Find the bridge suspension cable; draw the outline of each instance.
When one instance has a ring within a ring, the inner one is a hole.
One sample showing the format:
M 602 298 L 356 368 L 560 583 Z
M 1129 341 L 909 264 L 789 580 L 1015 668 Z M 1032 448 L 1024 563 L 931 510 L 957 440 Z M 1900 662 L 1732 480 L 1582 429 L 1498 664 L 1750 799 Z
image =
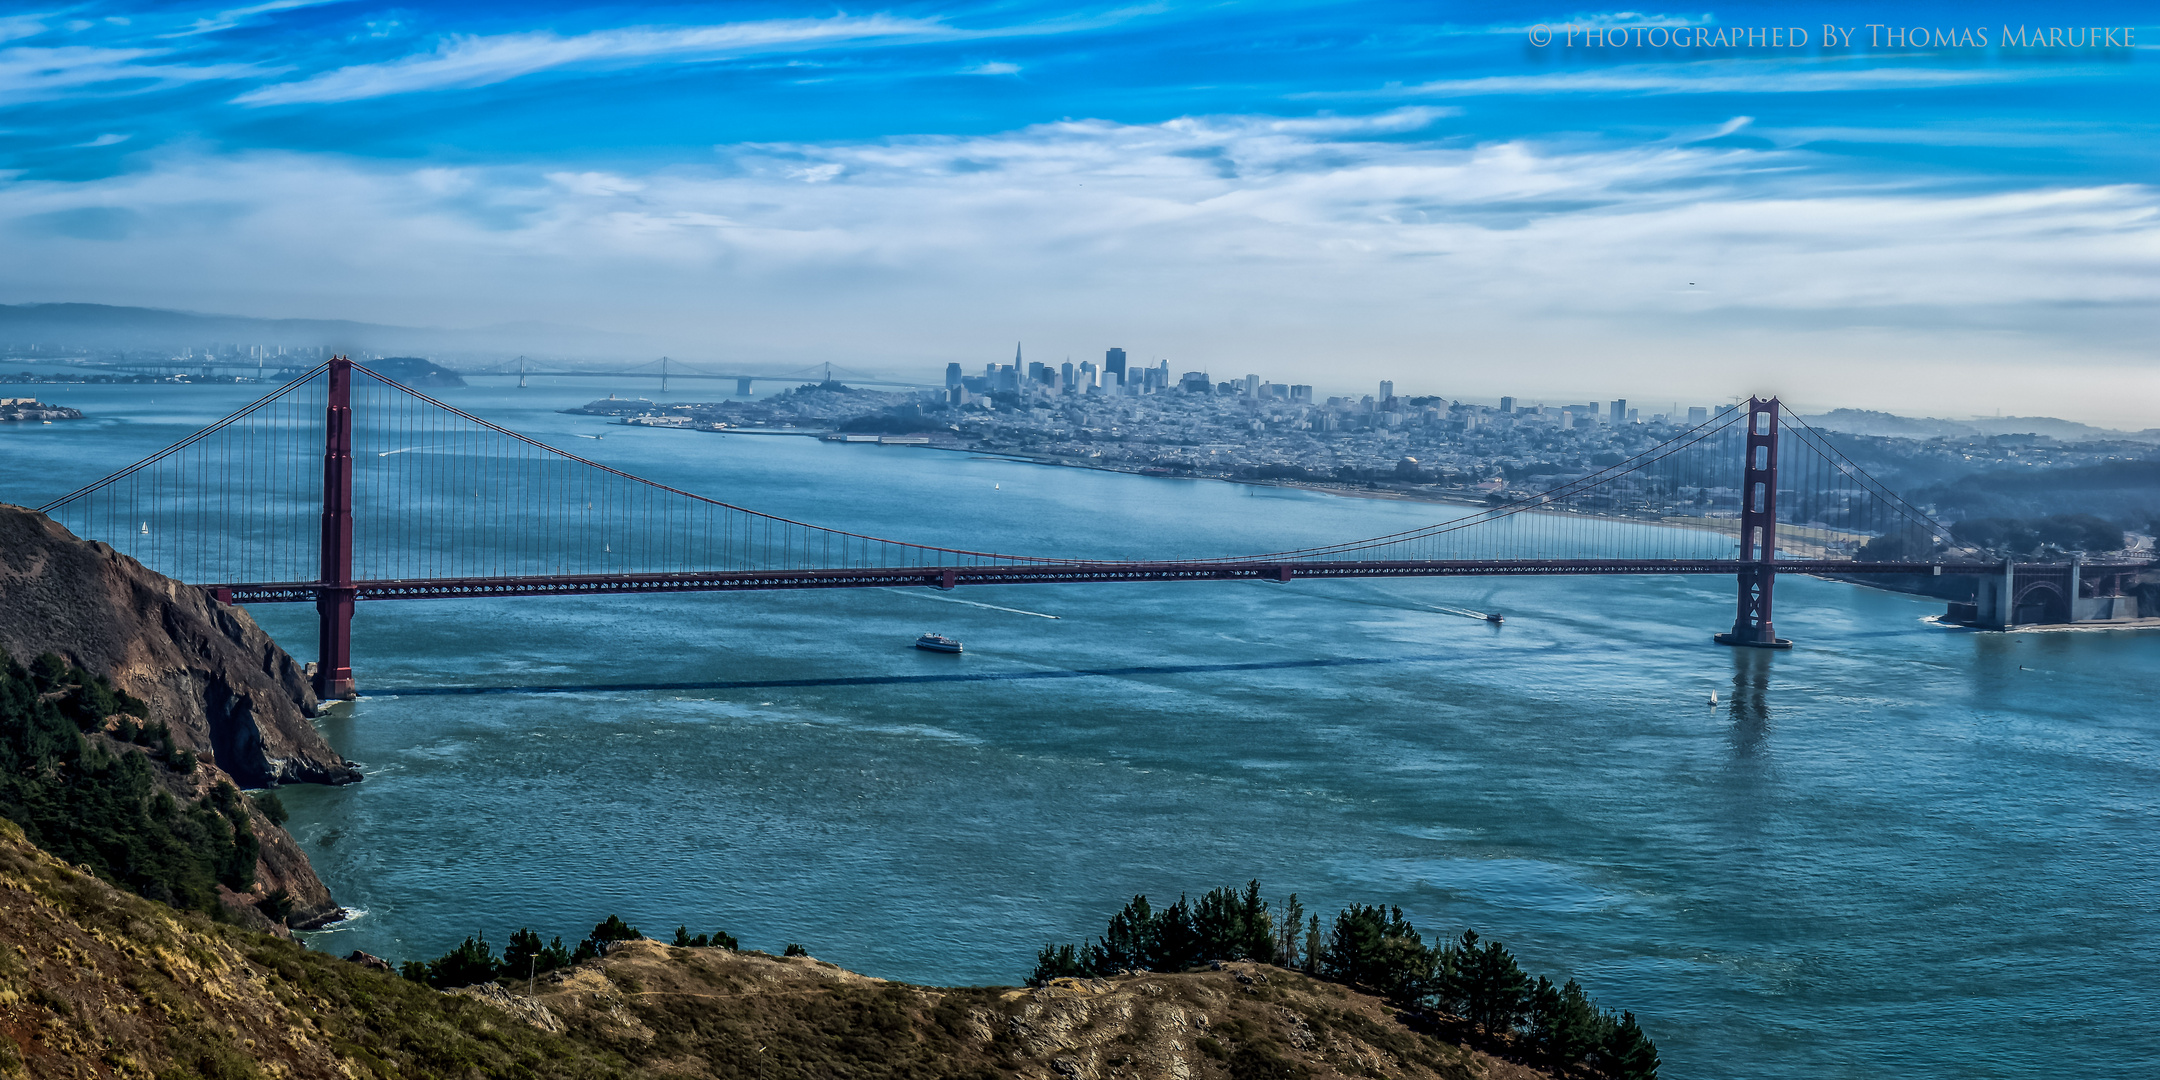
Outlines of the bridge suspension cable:
M 314 600 L 322 614 L 320 693 L 351 694 L 348 626 L 357 599 L 983 583 L 1548 573 L 1734 573 L 1740 582 L 1739 616 L 1726 643 L 1781 647 L 1770 622 L 1773 577 L 1790 570 L 1889 573 L 1972 571 L 1981 556 L 1775 400 L 1754 399 L 1631 455 L 1596 448 L 1599 440 L 1559 439 L 1544 418 L 1519 418 L 1514 446 L 1532 446 L 1535 459 L 1506 458 L 1498 475 L 1431 505 L 1439 520 L 1371 538 L 1276 548 L 1256 555 L 1156 555 L 1146 559 L 1007 554 L 954 544 L 895 540 L 777 516 L 647 479 L 513 431 L 338 357 L 149 457 L 39 507 L 78 535 L 103 541 L 168 575 L 250 602 Z
M 1181 554 L 1145 559 L 1009 554 L 960 545 L 897 540 L 781 517 L 643 478 L 529 437 L 353 364 L 354 579 L 384 581 L 720 572 L 1054 565 L 1105 568 L 1170 561 L 1197 566 L 1265 563 L 1731 559 L 1739 552 L 1743 411 L 1726 411 L 1632 456 L 1570 461 L 1553 446 L 1552 461 L 1517 461 L 1485 486 L 1487 506 L 1435 504 L 1441 520 L 1380 536 L 1237 555 Z M 306 583 L 318 578 L 326 363 L 171 446 L 39 508 L 79 534 L 106 541 L 168 575 L 200 583 Z M 1788 439 L 1779 447 L 1779 556 L 1836 562 L 1865 558 L 1903 562 L 1980 557 L 1934 520 L 1871 476 L 1822 433 L 1787 412 Z

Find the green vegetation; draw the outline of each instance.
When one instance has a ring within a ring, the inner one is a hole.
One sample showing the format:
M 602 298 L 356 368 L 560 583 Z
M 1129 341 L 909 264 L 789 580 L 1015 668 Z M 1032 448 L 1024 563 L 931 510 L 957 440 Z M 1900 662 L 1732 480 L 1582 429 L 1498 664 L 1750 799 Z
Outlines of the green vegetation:
M 194 755 L 175 749 L 170 731 L 164 724 L 143 724 L 145 704 L 114 689 L 108 681 L 46 653 L 26 669 L 0 651 L 0 815 L 20 825 L 32 843 L 117 885 L 181 908 L 218 913 L 217 884 L 242 892 L 252 887 L 259 846 L 251 826 L 245 797 L 226 781 L 198 800 L 174 797 L 186 787 L 167 780 L 166 773 L 192 775 Z M 128 749 L 130 743 L 147 748 L 147 753 Z
M 267 820 L 274 824 L 282 826 L 289 818 L 289 812 L 275 792 L 266 790 L 252 794 L 251 799 L 257 811 Z
M 1659 1063 L 1654 1044 L 1642 1032 L 1632 1013 L 1601 1012 L 1574 979 L 1558 987 L 1542 976 L 1533 982 L 1504 945 L 1468 930 L 1447 946 L 1429 947 L 1399 907 L 1354 906 L 1341 910 L 1324 936 L 1317 915 L 1306 924 L 1304 949 L 1296 948 L 1303 908 L 1293 893 L 1279 925 L 1254 880 L 1243 889 L 1217 888 L 1192 904 L 1184 897 L 1158 912 L 1142 894 L 1112 916 L 1102 936 L 1089 945 L 1045 945 L 1028 985 L 1041 986 L 1059 977 L 1100 977 L 1132 971 L 1181 972 L 1211 961 L 1253 961 L 1287 967 L 1384 996 L 1399 1006 L 1457 1022 L 1465 1031 L 1495 1043 L 1510 1039 L 1556 1070 L 1586 1067 L 1614 1080 L 1655 1080 Z
M 496 958 L 483 933 L 467 939 L 443 956 L 427 961 L 406 961 L 399 971 L 408 980 L 444 990 L 502 979 L 527 979 L 604 955 L 610 943 L 644 939 L 644 935 L 612 913 L 572 950 L 565 947 L 559 935 L 543 946 L 538 935 L 526 927 L 513 932 L 500 960 Z M 676 929 L 674 944 L 680 947 L 737 949 L 737 940 L 725 931 L 690 936 L 685 925 Z
M 2022 519 L 2088 513 L 2124 521 L 2144 521 L 2160 515 L 2160 460 L 2108 462 L 2087 466 L 1989 471 L 1959 477 L 1946 483 L 1907 493 L 1917 503 L 1931 503 L 1941 510 L 1958 512 L 1967 518 L 1993 517 Z
M 693 936 L 688 933 L 686 926 L 678 926 L 673 943 L 676 947 L 697 948 L 715 947 L 730 950 L 738 950 L 738 942 L 732 935 L 722 931 L 710 935 L 700 934 Z
M 2090 514 L 2066 514 L 2036 519 L 2006 518 L 1973 518 L 1952 525 L 1951 533 L 1959 542 L 1997 551 L 2020 554 L 2035 553 L 2048 546 L 2063 551 L 2109 552 L 2121 550 L 2127 542 L 2123 527 Z

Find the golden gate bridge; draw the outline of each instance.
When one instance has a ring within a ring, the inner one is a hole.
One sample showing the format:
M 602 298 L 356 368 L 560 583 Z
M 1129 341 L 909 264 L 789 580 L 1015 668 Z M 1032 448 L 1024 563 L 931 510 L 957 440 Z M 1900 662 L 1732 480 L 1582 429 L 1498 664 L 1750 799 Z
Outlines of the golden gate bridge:
M 1735 622 L 1714 640 L 1738 647 L 1784 648 L 1771 619 L 1776 575 L 2003 575 L 2014 606 L 2035 590 L 2062 591 L 2060 568 L 2002 565 L 1954 542 L 1944 526 L 1875 480 L 1773 398 L 1750 401 L 1636 455 L 1535 493 L 1392 534 L 1255 554 L 1165 559 L 1117 559 L 1007 553 L 878 537 L 768 514 L 630 474 L 504 428 L 338 356 L 172 446 L 38 508 L 82 537 L 103 541 L 164 574 L 201 587 L 225 604 L 313 602 L 320 618 L 315 688 L 322 699 L 355 697 L 350 630 L 355 603 L 381 600 L 1009 584 L 1597 574 L 1730 574 L 1737 582 Z

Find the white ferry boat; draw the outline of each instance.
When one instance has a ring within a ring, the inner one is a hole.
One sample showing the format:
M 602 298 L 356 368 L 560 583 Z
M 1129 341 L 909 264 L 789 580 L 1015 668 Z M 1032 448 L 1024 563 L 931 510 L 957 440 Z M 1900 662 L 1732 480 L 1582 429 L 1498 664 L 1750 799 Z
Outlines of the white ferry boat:
M 915 647 L 923 650 L 950 653 L 959 653 L 963 651 L 963 644 L 958 640 L 933 633 L 925 633 L 916 640 Z

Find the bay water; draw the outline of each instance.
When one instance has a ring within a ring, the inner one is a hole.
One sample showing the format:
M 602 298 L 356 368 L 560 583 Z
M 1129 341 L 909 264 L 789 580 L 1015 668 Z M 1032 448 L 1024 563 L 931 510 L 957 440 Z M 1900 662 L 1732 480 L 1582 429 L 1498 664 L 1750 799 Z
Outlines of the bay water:
M 574 941 L 611 912 L 655 936 L 726 929 L 752 949 L 799 943 L 821 958 L 883 978 L 942 984 L 1017 983 L 1044 942 L 1085 940 L 1133 893 L 1159 901 L 1257 877 L 1274 902 L 1292 893 L 1324 916 L 1349 903 L 1399 904 L 1431 941 L 1470 927 L 1509 944 L 1532 973 L 1579 978 L 1603 1004 L 1633 1010 L 1661 1047 L 1668 1077 L 2160 1076 L 2159 938 L 2160 632 L 1975 633 L 1930 624 L 1940 602 L 1803 577 L 1779 581 L 1777 629 L 1797 645 L 1775 655 L 1711 644 L 1732 619 L 1734 583 L 1709 577 L 1079 585 L 364 603 L 353 627 L 361 700 L 329 709 L 319 726 L 368 776 L 358 786 L 282 788 L 294 832 L 352 920 L 306 939 L 323 950 L 423 959 L 483 931 L 498 947 L 519 926 Z M 621 427 L 556 410 L 639 383 L 511 386 L 436 391 L 457 406 L 619 468 L 763 511 L 900 539 L 1032 554 L 1231 554 L 1391 532 L 1460 512 L 1427 504 L 1088 471 L 938 451 Z M 0 500 L 33 506 L 138 458 L 261 393 L 256 387 L 33 387 L 92 418 L 49 426 L 0 425 Z M 297 658 L 313 656 L 313 609 L 266 604 L 251 611 Z M 961 657 L 910 648 L 924 630 L 964 639 Z M 1503 612 L 1498 627 L 1444 609 Z

